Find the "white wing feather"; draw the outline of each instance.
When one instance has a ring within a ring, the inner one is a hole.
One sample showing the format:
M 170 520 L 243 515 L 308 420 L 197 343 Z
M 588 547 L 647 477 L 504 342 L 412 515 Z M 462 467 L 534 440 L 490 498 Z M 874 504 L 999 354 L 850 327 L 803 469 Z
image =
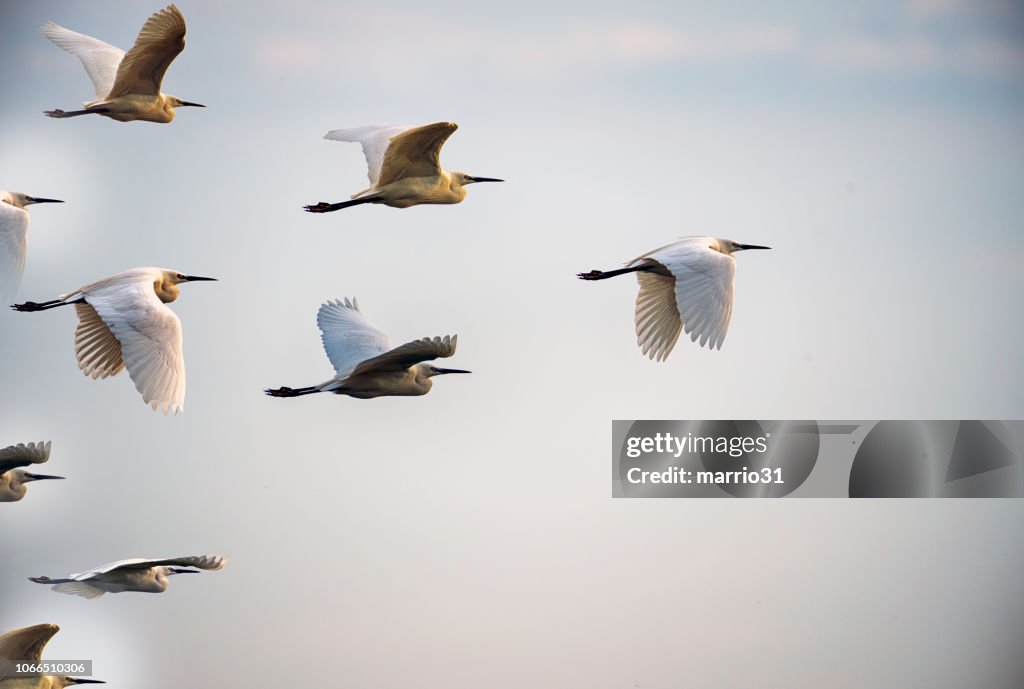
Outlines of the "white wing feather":
M 44 463 L 48 461 L 51 451 L 51 441 L 44 442 L 31 442 L 27 444 L 22 443 L 0 449 L 0 475 L 14 468 Z
M 372 372 L 395 372 L 404 370 L 419 363 L 436 359 L 450 357 L 454 355 L 457 345 L 457 335 L 440 337 L 424 338 L 406 343 L 396 348 L 364 361 L 359 364 L 352 373 L 353 377 Z
M 87 599 L 95 599 L 105 594 L 104 590 L 84 582 L 66 582 L 54 585 L 50 588 L 54 591 L 69 595 L 75 595 Z
M 132 380 L 146 403 L 166 414 L 182 410 L 185 396 L 185 367 L 182 348 L 182 325 L 176 314 L 158 299 L 154 291 L 152 276 L 145 271 L 136 271 L 138 279 L 108 281 L 83 289 L 81 293 L 120 343 L 122 358 Z
M 370 323 L 360 311 L 356 299 L 326 301 L 318 311 L 317 322 L 321 331 L 324 349 L 335 370 L 338 377 L 345 377 L 360 363 L 390 350 L 391 345 L 388 337 Z
M 47 22 L 40 30 L 54 44 L 80 59 L 94 85 L 97 101 L 106 98 L 114 84 L 119 66 L 125 54 L 123 50 L 92 37 L 72 31 L 53 22 Z
M 674 305 L 683 329 L 693 341 L 713 349 L 720 349 L 727 332 L 732 312 L 735 259 L 731 256 L 709 248 L 706 238 L 688 238 L 646 254 L 627 264 L 632 265 L 645 260 L 658 262 L 671 273 L 674 284 L 671 294 L 667 289 L 666 278 L 653 273 L 644 278 L 638 273 L 641 289 L 637 304 L 636 321 L 638 339 L 650 358 L 665 359 L 676 339 L 665 348 L 674 329 L 676 338 L 679 333 L 667 312 L 670 294 L 674 296 Z M 645 295 L 650 301 L 645 304 L 646 309 L 641 313 L 641 298 Z M 653 318 L 653 314 L 661 314 L 661 321 Z M 660 282 L 649 278 L 661 278 Z
M 0 299 L 5 303 L 15 295 L 21 280 L 26 263 L 28 248 L 27 234 L 29 225 L 29 215 L 27 211 L 4 202 L 0 202 Z
M 203 555 L 201 556 L 187 556 L 172 558 L 131 558 L 104 564 L 92 569 L 83 572 L 71 574 L 69 578 L 79 581 L 85 581 L 95 576 L 111 572 L 121 568 L 136 570 L 164 566 L 192 567 L 207 570 L 221 570 L 229 559 L 225 556 L 215 555 Z
M 325 139 L 347 142 L 360 143 L 368 166 L 368 176 L 371 186 L 376 185 L 380 175 L 385 154 L 391 138 L 413 127 L 403 125 L 372 125 L 363 127 L 332 130 L 323 135 Z

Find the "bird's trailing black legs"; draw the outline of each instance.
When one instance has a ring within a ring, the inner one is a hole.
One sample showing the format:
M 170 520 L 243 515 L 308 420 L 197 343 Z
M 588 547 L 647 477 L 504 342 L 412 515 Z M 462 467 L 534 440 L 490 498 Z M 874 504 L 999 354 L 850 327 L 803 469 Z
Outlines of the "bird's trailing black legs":
M 52 579 L 46 576 L 40 576 L 38 577 L 29 577 L 28 579 L 34 583 L 45 584 L 52 584 L 71 583 L 75 581 L 74 579 Z
M 295 389 L 287 387 L 283 387 L 276 389 L 268 389 L 264 390 L 265 394 L 274 397 L 296 397 L 321 392 L 319 388 L 314 386 Z
M 82 303 L 85 299 L 80 299 L 70 302 L 58 299 L 40 303 L 32 302 L 26 302 L 22 304 L 16 304 L 11 306 L 12 309 L 21 312 L 36 312 L 73 304 Z
M 347 201 L 335 203 L 319 202 L 314 205 L 308 205 L 303 208 L 308 212 L 315 213 L 322 213 L 331 212 L 349 207 L 367 203 L 372 203 L 374 199 L 367 198 L 363 199 L 355 199 Z
M 89 109 L 74 111 L 64 111 L 60 109 L 55 109 L 57 110 L 44 111 L 44 114 L 52 118 L 67 118 L 80 116 L 90 114 L 103 114 L 110 111 L 106 109 Z
M 652 270 L 651 266 L 645 265 L 630 267 L 608 271 L 592 270 L 586 273 L 578 273 L 577 277 L 584 280 L 599 280 L 606 279 L 627 273 Z

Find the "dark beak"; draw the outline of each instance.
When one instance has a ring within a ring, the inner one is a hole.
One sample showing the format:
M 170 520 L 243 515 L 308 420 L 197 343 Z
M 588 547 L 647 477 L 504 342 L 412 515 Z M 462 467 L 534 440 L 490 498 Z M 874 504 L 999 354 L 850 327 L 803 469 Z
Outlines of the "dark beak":
M 171 568 L 171 571 L 176 574 L 195 573 L 199 573 L 199 570 L 187 569 Z
M 25 476 L 37 480 L 60 479 L 65 479 L 65 477 L 53 475 L 45 475 L 30 473 L 26 473 Z
M 751 250 L 755 249 L 766 250 L 771 249 L 771 247 L 758 245 L 744 244 L 737 244 L 737 249 L 742 250 Z
M 216 278 L 196 276 L 191 276 L 187 275 L 183 277 L 185 282 L 196 281 L 217 281 Z
M 474 176 L 470 176 L 470 179 L 474 182 L 503 182 L 506 180 L 496 178 L 478 177 Z
M 75 684 L 103 684 L 107 682 L 100 680 L 96 680 L 84 678 L 79 678 L 71 678 L 71 681 Z
M 466 370 L 438 368 L 437 370 L 438 374 L 462 374 L 471 373 L 471 371 Z
M 44 198 L 28 196 L 27 197 L 28 200 L 34 203 L 64 203 L 63 200 Z
M 191 102 L 186 102 L 182 101 L 179 106 L 180 107 L 184 106 L 193 107 L 201 107 L 205 108 L 206 106 L 202 104 Z

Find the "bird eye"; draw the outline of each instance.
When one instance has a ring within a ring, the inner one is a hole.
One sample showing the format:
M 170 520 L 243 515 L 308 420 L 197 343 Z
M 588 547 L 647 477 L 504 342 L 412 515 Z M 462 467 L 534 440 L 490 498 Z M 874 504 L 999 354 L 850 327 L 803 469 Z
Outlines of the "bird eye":
M 177 279 L 183 280 L 185 277 L 183 274 L 179 273 L 176 275 Z

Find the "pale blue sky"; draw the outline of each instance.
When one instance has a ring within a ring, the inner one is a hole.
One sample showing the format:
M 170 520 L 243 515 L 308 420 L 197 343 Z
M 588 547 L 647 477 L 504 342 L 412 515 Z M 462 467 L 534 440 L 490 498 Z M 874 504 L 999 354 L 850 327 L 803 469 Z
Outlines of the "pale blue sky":
M 8 66 L 0 109 L 0 187 L 68 201 L 32 209 L 31 252 L 19 299 L 42 300 L 135 265 L 160 265 L 222 280 L 187 286 L 174 308 L 184 322 L 188 391 L 184 415 L 168 419 L 148 411 L 125 376 L 97 383 L 82 377 L 74 361 L 72 313 L 0 314 L 0 444 L 53 439 L 51 470 L 69 480 L 33 486 L 26 501 L 3 509 L 0 628 L 50 621 L 63 625 L 50 657 L 94 657 L 97 675 L 117 686 L 281 686 L 289 667 L 336 663 L 326 685 L 392 688 L 736 687 L 999 686 L 1020 661 L 1000 639 L 1020 639 L 1021 502 L 765 502 L 611 501 L 609 475 L 612 418 L 1020 418 L 1024 413 L 1024 234 L 1024 16 L 1019 4 L 959 0 L 859 3 L 525 3 L 183 2 L 189 45 L 167 74 L 165 91 L 210 107 L 183 110 L 171 126 L 44 118 L 42 109 L 75 107 L 92 93 L 81 65 L 36 31 L 48 19 L 126 48 L 157 3 L 2 2 L 0 58 Z M 776 248 L 739 257 L 733 323 L 721 352 L 681 344 L 664 365 L 643 358 L 633 335 L 634 280 L 580 283 L 576 271 L 606 268 L 690 233 L 711 234 Z M 331 376 L 314 321 L 320 302 L 355 295 L 369 318 L 398 341 L 458 332 L 457 366 L 475 374 L 442 380 L 422 399 L 265 398 L 262 387 L 316 383 Z M 459 207 L 360 207 L 321 217 L 302 213 L 306 202 L 341 200 L 366 184 L 359 148 L 320 139 L 328 129 L 380 122 L 425 123 L 443 119 L 461 124 L 441 158 L 447 167 L 509 181 L 473 188 Z M 180 581 L 164 596 L 121 595 L 90 602 L 54 594 L 22 577 L 70 572 L 121 557 L 223 552 L 234 558 L 224 571 Z

